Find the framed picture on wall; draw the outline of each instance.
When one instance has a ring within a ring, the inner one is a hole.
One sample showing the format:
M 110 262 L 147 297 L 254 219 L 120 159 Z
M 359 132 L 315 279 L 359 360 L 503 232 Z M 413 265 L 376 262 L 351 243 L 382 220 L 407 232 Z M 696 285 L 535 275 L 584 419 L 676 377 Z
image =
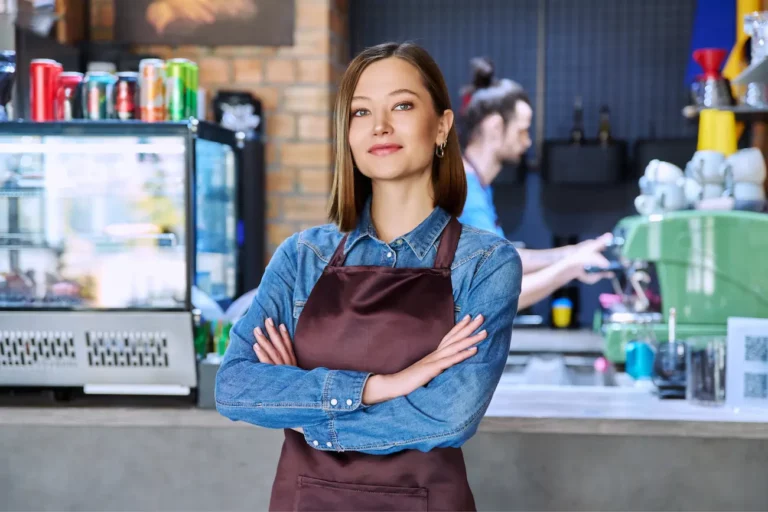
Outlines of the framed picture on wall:
M 206 45 L 289 46 L 293 44 L 295 17 L 295 2 L 291 0 L 114 0 L 115 10 L 114 35 L 118 42 L 138 44 L 187 45 Z

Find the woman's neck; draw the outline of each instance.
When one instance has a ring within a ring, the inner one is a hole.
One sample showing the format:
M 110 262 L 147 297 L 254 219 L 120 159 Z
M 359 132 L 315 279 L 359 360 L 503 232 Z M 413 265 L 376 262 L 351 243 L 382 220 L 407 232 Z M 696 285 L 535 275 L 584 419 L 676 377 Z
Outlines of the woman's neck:
M 492 183 L 502 169 L 502 165 L 491 150 L 481 143 L 475 142 L 469 144 L 465 149 L 464 154 L 467 161 L 474 170 L 480 177 L 482 182 L 488 185 Z
M 430 173 L 427 172 L 408 183 L 396 181 L 382 181 L 374 182 L 372 189 L 371 214 L 373 224 L 376 230 L 378 238 L 388 243 L 413 230 L 431 214 L 434 209 L 434 200 L 432 196 L 432 186 Z

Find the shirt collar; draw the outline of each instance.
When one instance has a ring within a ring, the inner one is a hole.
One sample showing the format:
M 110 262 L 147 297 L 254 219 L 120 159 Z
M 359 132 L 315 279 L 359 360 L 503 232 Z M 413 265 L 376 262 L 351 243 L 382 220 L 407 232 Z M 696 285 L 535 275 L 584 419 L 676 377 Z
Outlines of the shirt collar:
M 431 212 L 429 216 L 410 232 L 400 237 L 409 245 L 419 259 L 423 259 L 435 243 L 450 220 L 450 214 L 438 206 Z M 350 232 L 343 252 L 347 254 L 356 243 L 366 237 L 378 240 L 377 234 L 372 222 L 370 209 L 371 205 L 371 198 L 369 197 L 362 212 L 355 229 Z

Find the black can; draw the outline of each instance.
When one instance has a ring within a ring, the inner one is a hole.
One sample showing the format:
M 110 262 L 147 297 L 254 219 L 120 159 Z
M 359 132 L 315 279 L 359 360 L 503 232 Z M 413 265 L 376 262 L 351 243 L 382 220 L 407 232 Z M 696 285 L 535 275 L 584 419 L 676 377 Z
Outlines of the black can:
M 121 72 L 117 74 L 117 82 L 114 89 L 114 111 L 117 118 L 121 120 L 134 120 L 139 118 L 138 99 L 139 81 L 139 77 L 138 73 L 132 72 Z

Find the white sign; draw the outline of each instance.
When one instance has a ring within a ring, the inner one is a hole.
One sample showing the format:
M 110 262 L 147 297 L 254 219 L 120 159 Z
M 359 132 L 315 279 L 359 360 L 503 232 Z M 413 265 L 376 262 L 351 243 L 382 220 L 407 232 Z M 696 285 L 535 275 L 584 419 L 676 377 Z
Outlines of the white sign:
M 768 407 L 768 319 L 750 318 L 737 318 L 733 317 L 728 319 L 727 329 L 726 370 L 726 405 L 733 407 Z

